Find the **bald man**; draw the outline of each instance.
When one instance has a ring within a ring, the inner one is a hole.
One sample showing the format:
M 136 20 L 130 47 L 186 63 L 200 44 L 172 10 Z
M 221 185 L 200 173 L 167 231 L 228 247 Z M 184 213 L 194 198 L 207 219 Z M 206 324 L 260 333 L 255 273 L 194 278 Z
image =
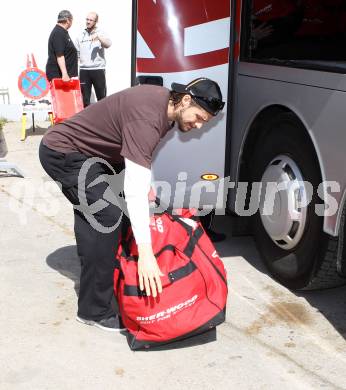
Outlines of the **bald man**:
M 84 107 L 87 107 L 90 103 L 91 90 L 93 86 L 98 101 L 106 96 L 106 84 L 105 69 L 106 65 L 105 56 L 105 49 L 110 47 L 112 43 L 110 39 L 99 29 L 97 25 L 99 18 L 97 12 L 90 12 L 86 18 L 86 27 L 76 41 L 76 47 L 79 55 L 80 67 L 80 78 Z

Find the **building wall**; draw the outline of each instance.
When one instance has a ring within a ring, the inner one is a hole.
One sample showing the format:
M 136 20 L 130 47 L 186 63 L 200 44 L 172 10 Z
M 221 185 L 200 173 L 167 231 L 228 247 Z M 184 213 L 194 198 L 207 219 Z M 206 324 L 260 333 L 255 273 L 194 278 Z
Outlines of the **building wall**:
M 0 88 L 9 87 L 11 105 L 4 104 L 0 95 L 0 115 L 12 120 L 20 117 L 22 103 L 24 99 L 17 86 L 18 76 L 26 67 L 26 54 L 34 53 L 38 67 L 44 71 L 47 58 L 47 43 L 49 35 L 56 23 L 58 12 L 63 9 L 67 9 L 71 11 L 74 17 L 73 26 L 68 30 L 73 41 L 85 25 L 85 17 L 90 10 L 99 13 L 99 26 L 107 32 L 113 41 L 113 45 L 106 50 L 107 68 L 107 79 L 108 95 L 130 86 L 131 50 L 131 12 L 132 0 L 100 0 L 96 1 L 88 0 L 63 0 L 55 3 L 51 3 L 43 0 L 35 0 L 31 2 L 24 2 L 20 0 L 12 0 L 1 5 L 2 23 L 2 36 L 0 48 L 1 57 L 0 68 Z

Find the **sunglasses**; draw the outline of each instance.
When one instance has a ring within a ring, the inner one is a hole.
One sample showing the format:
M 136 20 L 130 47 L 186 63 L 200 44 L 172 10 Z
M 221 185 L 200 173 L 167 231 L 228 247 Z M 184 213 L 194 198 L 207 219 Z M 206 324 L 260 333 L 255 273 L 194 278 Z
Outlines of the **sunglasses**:
M 211 110 L 215 116 L 216 114 L 224 108 L 225 102 L 224 102 L 217 98 L 211 97 L 204 97 L 191 94 L 192 98 L 197 102 L 198 105 L 198 100 L 196 99 L 199 99 L 205 102 Z

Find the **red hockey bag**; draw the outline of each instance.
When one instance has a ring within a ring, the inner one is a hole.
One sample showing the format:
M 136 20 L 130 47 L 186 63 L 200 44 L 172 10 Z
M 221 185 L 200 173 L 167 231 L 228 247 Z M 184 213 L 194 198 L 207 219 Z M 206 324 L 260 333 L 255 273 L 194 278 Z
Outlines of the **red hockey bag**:
M 151 217 L 151 230 L 153 250 L 158 262 L 159 268 L 164 275 L 161 279 L 164 291 L 155 298 L 147 295 L 139 289 L 137 269 L 138 250 L 130 227 L 127 232 L 122 238 L 117 255 L 114 277 L 115 294 L 117 298 L 123 322 L 128 331 L 127 340 L 131 350 L 146 349 L 187 338 L 204 332 L 224 322 L 227 296 L 227 282 L 225 268 L 216 251 L 200 223 L 190 218 L 192 214 L 187 210 L 182 210 L 181 217 L 175 216 L 165 213 Z

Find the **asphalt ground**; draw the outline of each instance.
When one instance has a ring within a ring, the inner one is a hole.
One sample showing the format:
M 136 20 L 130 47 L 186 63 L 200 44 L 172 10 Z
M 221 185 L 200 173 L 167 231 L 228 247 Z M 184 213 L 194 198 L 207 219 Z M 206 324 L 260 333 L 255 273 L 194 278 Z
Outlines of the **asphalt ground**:
M 35 134 L 29 131 L 25 142 L 20 142 L 20 123 L 8 123 L 4 130 L 9 151 L 5 159 L 18 165 L 26 174 L 25 178 L 0 176 L 0 389 L 23 389 L 27 390 L 56 389 L 237 389 L 346 389 L 346 287 L 315 292 L 293 293 L 275 282 L 266 271 L 262 264 L 251 237 L 231 237 L 232 221 L 231 217 L 218 217 L 216 229 L 227 233 L 227 240 L 216 246 L 227 268 L 230 289 L 227 307 L 227 321 L 205 337 L 186 342 L 181 348 L 144 352 L 131 352 L 124 336 L 77 323 L 75 319 L 80 267 L 74 240 L 72 208 L 42 169 L 38 160 L 38 145 L 48 125 L 44 122 L 37 125 Z

